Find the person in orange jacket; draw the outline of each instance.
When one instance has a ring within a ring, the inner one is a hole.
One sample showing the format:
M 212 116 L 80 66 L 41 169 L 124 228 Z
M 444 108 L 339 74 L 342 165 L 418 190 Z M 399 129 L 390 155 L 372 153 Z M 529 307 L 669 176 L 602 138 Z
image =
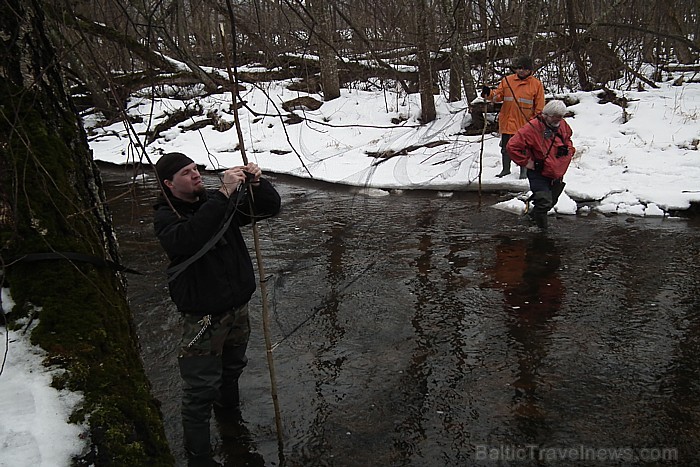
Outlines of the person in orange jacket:
M 526 168 L 533 200 L 534 207 L 529 214 L 534 222 L 542 229 L 547 229 L 547 214 L 551 208 L 555 206 L 565 186 L 563 178 L 576 151 L 571 140 L 573 131 L 564 118 L 567 111 L 565 104 L 559 100 L 552 100 L 545 105 L 542 113 L 531 120 L 517 131 L 509 141 L 507 145 L 507 149 L 514 162 L 520 166 Z
M 496 89 L 492 91 L 488 86 L 483 86 L 481 97 L 494 102 L 503 103 L 499 115 L 499 130 L 501 138 L 502 171 L 495 176 L 499 178 L 510 174 L 511 159 L 507 149 L 507 143 L 516 132 L 531 119 L 541 112 L 545 104 L 544 89 L 540 80 L 533 76 L 533 60 L 528 56 L 522 56 L 515 60 L 511 67 L 516 71 L 502 79 Z M 520 179 L 526 178 L 525 168 L 521 168 Z

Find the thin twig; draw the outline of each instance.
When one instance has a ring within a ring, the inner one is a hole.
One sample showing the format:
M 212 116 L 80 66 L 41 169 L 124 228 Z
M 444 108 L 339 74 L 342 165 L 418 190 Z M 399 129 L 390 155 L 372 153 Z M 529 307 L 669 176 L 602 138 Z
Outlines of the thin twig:
M 280 465 L 284 465 L 284 448 L 282 432 L 281 413 L 277 393 L 277 388 L 274 361 L 272 353 L 272 341 L 269 328 L 269 313 L 268 306 L 266 277 L 261 250 L 257 222 L 253 219 L 252 226 L 261 295 L 263 330 L 271 387 L 271 393 L 274 409 L 278 443 Z M 238 84 L 236 62 L 236 36 L 235 21 L 231 1 L 226 0 L 231 26 L 233 56 L 233 67 L 225 42 L 225 36 L 222 25 L 219 31 L 221 36 L 229 79 L 233 82 L 232 97 L 232 106 L 239 147 L 244 165 L 248 164 L 242 130 L 238 113 L 237 101 L 238 91 Z M 248 185 L 251 214 L 253 216 L 253 191 L 252 186 Z

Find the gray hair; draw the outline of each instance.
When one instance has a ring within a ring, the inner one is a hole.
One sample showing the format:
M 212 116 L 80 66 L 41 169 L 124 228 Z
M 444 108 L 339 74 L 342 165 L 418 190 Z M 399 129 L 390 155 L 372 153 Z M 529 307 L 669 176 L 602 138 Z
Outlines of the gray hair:
M 543 109 L 542 112 L 544 115 L 560 117 L 564 117 L 567 112 L 567 108 L 563 101 L 559 100 L 552 100 L 546 104 Z

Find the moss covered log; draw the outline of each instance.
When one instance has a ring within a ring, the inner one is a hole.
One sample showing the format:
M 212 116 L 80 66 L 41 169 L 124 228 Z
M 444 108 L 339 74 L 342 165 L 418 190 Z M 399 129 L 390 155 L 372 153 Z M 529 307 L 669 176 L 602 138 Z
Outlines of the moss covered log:
M 84 393 L 84 404 L 73 414 L 72 421 L 88 423 L 91 449 L 75 465 L 162 466 L 175 464 L 164 433 L 160 410 L 153 396 L 140 358 L 136 334 L 126 296 L 124 278 L 107 264 L 119 262 L 118 247 L 97 169 L 92 159 L 87 140 L 74 107 L 65 92 L 62 77 L 44 26 L 41 3 L 37 0 L 6 0 L 0 6 L 0 33 L 3 46 L 0 52 L 0 250 L 3 287 L 9 287 L 17 305 L 9 316 L 14 320 L 28 316 L 39 319 L 30 339 L 49 353 L 49 364 L 61 365 L 68 371 L 54 381 L 54 386 Z M 95 263 L 61 259 L 61 252 L 79 253 L 94 259 Z M 28 261 L 34 253 L 54 253 L 58 259 Z

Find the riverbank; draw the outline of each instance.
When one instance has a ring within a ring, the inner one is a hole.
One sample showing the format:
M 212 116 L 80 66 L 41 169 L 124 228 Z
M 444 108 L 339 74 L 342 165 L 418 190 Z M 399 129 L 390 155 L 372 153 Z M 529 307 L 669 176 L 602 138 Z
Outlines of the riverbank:
M 362 188 L 399 192 L 405 190 L 466 191 L 505 191 L 513 194 L 503 209 L 522 210 L 528 182 L 518 179 L 516 172 L 502 179 L 495 178 L 501 167 L 499 135 L 467 136 L 463 130 L 469 105 L 464 101 L 451 103 L 436 95 L 437 120 L 421 126 L 418 96 L 344 89 L 340 98 L 322 104 L 317 110 L 300 107 L 290 112 L 276 112 L 277 104 L 298 98 L 302 93 L 286 89 L 289 82 L 275 82 L 249 88 L 241 95 L 247 104 L 238 111 L 246 157 L 267 171 Z M 613 90 L 619 98 L 612 103 L 608 92 L 549 93 L 548 98 L 566 98 L 577 152 L 566 175 L 566 190 L 555 210 L 562 215 L 591 210 L 641 217 L 674 216 L 682 212 L 697 213 L 700 200 L 700 124 L 700 83 L 686 82 L 678 86 L 670 79 L 652 90 Z M 243 163 L 230 105 L 231 94 L 188 97 L 166 96 L 132 96 L 128 108 L 131 126 L 120 123 L 100 127 L 99 117 L 84 117 L 95 160 L 118 164 L 145 164 L 141 175 L 152 177 L 149 167 L 163 152 L 183 151 L 205 169 L 215 170 Z M 172 120 L 179 110 L 201 108 L 184 121 Z M 146 155 L 137 149 L 146 146 Z M 293 113 L 296 123 L 288 123 Z

